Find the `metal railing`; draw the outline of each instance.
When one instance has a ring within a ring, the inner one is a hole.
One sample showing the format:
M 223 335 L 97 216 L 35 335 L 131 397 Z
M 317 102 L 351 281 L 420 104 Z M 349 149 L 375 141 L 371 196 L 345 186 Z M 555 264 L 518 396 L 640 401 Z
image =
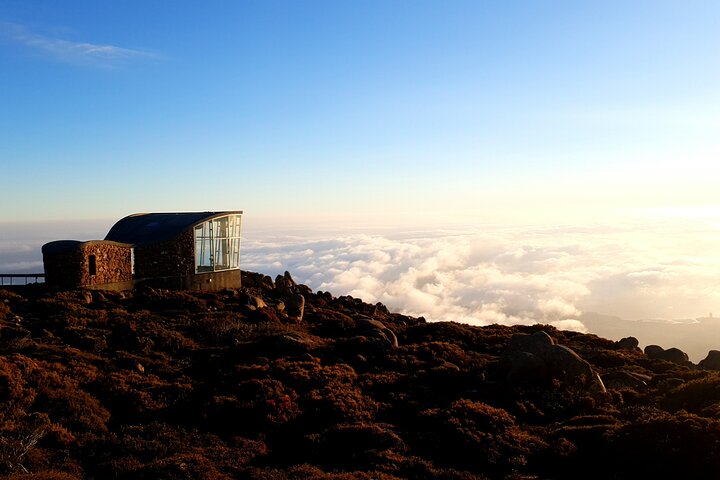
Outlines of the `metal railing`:
M 44 283 L 45 279 L 45 273 L 26 273 L 24 274 L 0 274 L 0 286 L 25 285 L 33 283 Z M 19 279 L 17 282 L 14 280 Z

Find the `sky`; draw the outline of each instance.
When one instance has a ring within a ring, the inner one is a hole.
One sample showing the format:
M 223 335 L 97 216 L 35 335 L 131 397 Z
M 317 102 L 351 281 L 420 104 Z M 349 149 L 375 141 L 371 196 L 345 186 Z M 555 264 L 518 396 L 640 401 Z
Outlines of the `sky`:
M 115 221 L 134 212 L 244 210 L 244 266 L 274 275 L 288 269 L 312 287 L 361 296 L 410 313 L 479 324 L 544 321 L 583 330 L 582 314 L 590 311 L 637 320 L 695 318 L 720 309 L 720 288 L 715 288 L 720 236 L 720 134 L 720 2 L 687 0 L 519 1 L 166 1 L 0 0 L 0 272 L 41 270 L 40 245 L 56 238 L 101 239 Z
M 0 221 L 38 221 L 52 219 L 114 219 L 131 212 L 242 209 L 260 219 L 287 218 L 329 221 L 422 222 L 584 218 L 588 214 L 609 216 L 631 209 L 720 205 L 715 184 L 720 122 L 720 36 L 716 29 L 720 6 L 714 1 L 374 1 L 352 2 L 316 1 L 27 1 L 0 0 L 0 185 L 5 197 L 18 200 L 0 210 Z

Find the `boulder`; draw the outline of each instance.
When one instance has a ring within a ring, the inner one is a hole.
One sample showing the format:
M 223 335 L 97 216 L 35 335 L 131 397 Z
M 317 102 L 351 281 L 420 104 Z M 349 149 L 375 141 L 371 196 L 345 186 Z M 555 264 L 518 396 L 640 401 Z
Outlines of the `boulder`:
M 510 353 L 502 358 L 503 365 L 507 372 L 507 381 L 513 385 L 521 385 L 532 384 L 544 381 L 548 375 L 548 369 L 546 363 L 536 355 L 529 352 L 520 351 Z
M 292 295 L 288 298 L 286 309 L 287 313 L 290 317 L 296 318 L 298 321 L 302 321 L 304 313 L 305 303 L 305 297 L 301 294 L 297 293 Z
M 635 350 L 639 349 L 639 342 L 637 338 L 630 336 L 631 337 L 626 337 L 616 342 L 617 348 L 628 350 Z
M 298 287 L 288 271 L 285 271 L 283 275 L 278 275 L 275 280 L 275 289 L 284 295 L 288 295 L 296 293 Z
M 585 383 L 589 381 L 594 377 L 594 373 L 590 364 L 571 349 L 563 345 L 552 345 L 543 357 L 551 372 L 558 373 L 565 378 L 580 379 L 581 383 Z
M 529 376 L 526 373 L 533 369 L 540 373 L 542 365 L 534 359 L 526 355 L 517 355 L 521 353 L 529 353 L 536 357 L 544 363 L 548 375 L 553 377 L 560 378 L 573 383 L 585 386 L 592 390 L 604 392 L 605 388 L 598 374 L 594 372 L 590 364 L 571 349 L 563 345 L 557 344 L 553 338 L 543 331 L 538 331 L 531 335 L 524 334 L 514 335 L 511 339 L 503 357 L 509 357 L 509 361 L 502 361 L 506 365 L 510 365 L 508 372 L 508 381 L 513 368 L 518 371 L 513 373 L 516 383 L 518 379 Z
M 508 352 L 519 352 L 521 351 L 533 353 L 537 353 L 545 350 L 555 344 L 555 340 L 543 331 L 538 331 L 531 335 L 523 334 L 518 334 L 511 337 L 509 345 L 507 349 Z
M 666 350 L 659 346 L 655 345 L 649 345 L 645 347 L 644 352 L 649 358 L 668 361 L 674 363 L 681 364 L 685 364 L 690 360 L 687 354 L 678 348 L 672 347 Z
M 261 343 L 273 353 L 277 355 L 300 355 L 308 353 L 314 347 L 315 343 L 312 338 L 299 332 L 289 332 L 266 337 Z
M 265 301 L 260 297 L 257 296 L 253 296 L 249 298 L 249 305 L 253 306 L 256 308 L 263 308 L 267 307 L 267 305 Z
M 657 345 L 649 345 L 645 347 L 644 352 L 646 356 L 652 359 L 659 359 L 662 354 L 665 350 L 663 348 Z
M 703 369 L 708 370 L 720 370 L 720 351 L 716 350 L 709 350 L 707 357 L 699 362 L 698 366 Z
M 399 344 L 395 333 L 382 322 L 365 316 L 359 316 L 355 318 L 356 326 L 361 335 L 380 339 L 387 343 L 388 347 L 393 348 L 397 348 Z
M 273 282 L 271 277 L 269 276 L 254 272 L 242 271 L 241 274 L 241 283 L 243 287 L 251 288 L 256 289 L 260 289 L 266 291 L 271 291 L 274 287 Z
M 689 361 L 689 357 L 686 353 L 679 349 L 674 347 L 671 347 L 663 352 L 661 358 L 667 361 L 679 364 L 683 364 Z

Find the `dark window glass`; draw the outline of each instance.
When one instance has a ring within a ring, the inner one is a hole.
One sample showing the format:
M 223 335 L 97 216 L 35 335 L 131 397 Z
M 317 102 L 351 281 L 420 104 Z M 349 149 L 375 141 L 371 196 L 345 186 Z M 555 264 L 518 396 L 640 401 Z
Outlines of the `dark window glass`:
M 89 255 L 88 258 L 89 274 L 92 276 L 96 275 L 96 256 L 94 255 Z

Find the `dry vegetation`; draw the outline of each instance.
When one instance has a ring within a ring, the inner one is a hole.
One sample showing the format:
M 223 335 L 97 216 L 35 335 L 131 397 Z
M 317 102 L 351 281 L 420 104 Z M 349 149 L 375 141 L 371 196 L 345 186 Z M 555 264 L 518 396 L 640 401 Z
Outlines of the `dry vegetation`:
M 203 293 L 144 290 L 118 293 L 44 291 L 40 289 L 0 290 L 0 476 L 15 479 L 316 479 L 441 479 L 688 478 L 714 478 L 720 466 L 720 375 L 693 366 L 648 358 L 643 352 L 591 335 L 559 331 L 547 326 L 480 328 L 451 323 L 433 323 L 388 312 L 382 305 L 373 305 L 250 274 L 245 274 L 243 290 Z M 554 374 L 510 382 L 504 355 L 513 334 L 543 331 L 587 360 L 609 386 L 606 392 L 591 389 L 566 376 Z M 299 292 L 305 299 L 303 319 L 292 312 Z

